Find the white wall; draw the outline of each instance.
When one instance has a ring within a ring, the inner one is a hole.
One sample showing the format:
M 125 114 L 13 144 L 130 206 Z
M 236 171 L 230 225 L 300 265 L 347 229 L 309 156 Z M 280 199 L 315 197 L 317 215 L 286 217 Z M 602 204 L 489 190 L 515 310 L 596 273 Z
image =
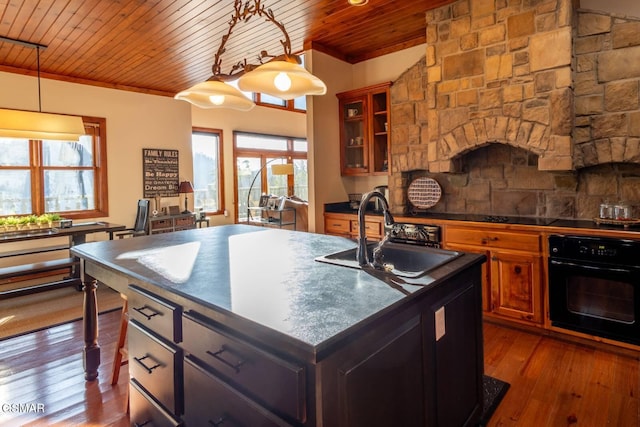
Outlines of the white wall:
M 181 179 L 192 179 L 192 164 L 190 146 L 191 124 L 190 108 L 188 104 L 171 98 L 70 83 L 53 80 L 41 79 L 42 110 L 48 112 L 103 117 L 107 122 L 107 147 L 109 206 L 109 216 L 101 219 L 130 226 L 135 222 L 136 201 L 143 196 L 142 181 L 142 148 L 170 148 L 179 150 L 179 170 Z M 0 72 L 0 107 L 38 111 L 37 92 L 37 80 L 32 77 Z M 163 198 L 163 205 L 176 204 L 181 205 L 180 198 Z M 96 238 L 105 237 L 101 235 L 91 235 Z

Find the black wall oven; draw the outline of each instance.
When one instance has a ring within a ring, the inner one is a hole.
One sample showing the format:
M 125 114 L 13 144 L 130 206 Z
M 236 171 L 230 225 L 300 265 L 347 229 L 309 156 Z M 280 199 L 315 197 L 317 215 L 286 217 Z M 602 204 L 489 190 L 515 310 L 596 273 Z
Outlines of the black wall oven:
M 550 318 L 552 325 L 558 327 L 633 344 L 640 346 L 640 241 L 596 237 L 551 235 L 549 239 L 548 281 Z

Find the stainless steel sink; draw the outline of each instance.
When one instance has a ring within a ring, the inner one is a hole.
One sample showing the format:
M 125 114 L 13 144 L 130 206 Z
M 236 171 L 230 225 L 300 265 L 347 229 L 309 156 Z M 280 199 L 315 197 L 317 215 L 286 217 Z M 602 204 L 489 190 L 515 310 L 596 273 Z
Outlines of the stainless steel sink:
M 451 251 L 420 246 L 416 246 L 388 242 L 384 244 L 382 251 L 383 256 L 382 261 L 385 267 L 385 271 L 400 277 L 418 277 L 431 271 L 462 255 L 462 252 Z M 356 259 L 357 248 L 350 249 L 315 258 L 316 261 L 342 266 L 359 269 L 361 268 Z M 373 259 L 372 252 L 377 243 L 369 243 L 367 247 L 369 259 Z

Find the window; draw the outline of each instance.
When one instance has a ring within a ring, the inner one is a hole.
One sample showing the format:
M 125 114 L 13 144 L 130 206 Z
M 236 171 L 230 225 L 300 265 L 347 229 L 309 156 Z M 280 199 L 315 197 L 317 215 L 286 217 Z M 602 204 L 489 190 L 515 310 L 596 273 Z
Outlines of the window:
M 279 136 L 234 132 L 234 156 L 236 167 L 235 174 L 236 208 L 237 222 L 243 222 L 247 221 L 247 203 L 251 206 L 258 206 L 260 197 L 263 193 L 276 196 L 289 196 L 294 195 L 307 201 L 308 194 L 307 144 L 305 140 Z M 273 175 L 270 165 L 292 163 L 294 170 L 293 175 Z
M 222 148 L 222 131 L 202 128 L 194 128 L 192 134 L 193 176 L 194 198 L 194 207 L 196 211 L 201 210 L 209 214 L 222 214 L 224 210 Z
M 306 113 L 307 108 L 306 101 L 306 96 L 302 96 L 291 100 L 284 100 L 267 94 L 247 92 L 242 92 L 246 97 L 253 100 L 258 105 Z M 227 83 L 239 90 L 236 79 Z M 302 61 L 301 66 L 304 67 L 304 55 L 300 55 L 301 61 Z
M 106 119 L 83 117 L 86 134 L 77 141 L 59 141 L 0 138 L 0 216 L 52 213 L 58 213 L 69 219 L 108 216 L 107 168 L 106 153 Z

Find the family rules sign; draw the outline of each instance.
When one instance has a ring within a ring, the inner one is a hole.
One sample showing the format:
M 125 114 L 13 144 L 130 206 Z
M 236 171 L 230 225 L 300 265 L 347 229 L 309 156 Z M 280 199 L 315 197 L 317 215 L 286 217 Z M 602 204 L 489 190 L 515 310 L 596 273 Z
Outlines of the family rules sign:
M 179 163 L 178 150 L 162 149 L 155 149 L 143 148 L 143 176 L 144 198 L 165 197 L 174 197 L 178 196 L 179 174 Z

